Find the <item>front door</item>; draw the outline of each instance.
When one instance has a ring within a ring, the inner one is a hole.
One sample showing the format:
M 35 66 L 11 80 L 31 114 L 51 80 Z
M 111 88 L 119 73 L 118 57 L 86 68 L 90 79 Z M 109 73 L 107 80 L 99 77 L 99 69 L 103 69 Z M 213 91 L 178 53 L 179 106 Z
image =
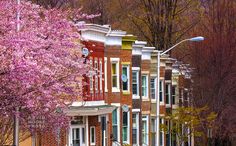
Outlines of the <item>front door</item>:
M 85 126 L 71 126 L 70 129 L 70 146 L 85 146 L 85 137 L 86 133 L 85 130 Z

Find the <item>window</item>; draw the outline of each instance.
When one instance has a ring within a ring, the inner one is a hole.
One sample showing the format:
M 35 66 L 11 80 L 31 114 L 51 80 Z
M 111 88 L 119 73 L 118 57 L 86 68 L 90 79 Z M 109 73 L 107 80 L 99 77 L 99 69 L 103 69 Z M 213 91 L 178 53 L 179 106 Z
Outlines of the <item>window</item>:
M 118 116 L 117 112 L 117 109 L 115 109 L 112 113 L 112 126 L 113 140 L 116 141 L 118 140 L 118 121 L 117 114 Z
M 164 144 L 164 131 L 162 130 L 160 130 L 160 146 L 163 146 Z M 163 125 L 164 123 L 164 119 L 162 118 L 160 118 L 160 125 Z
M 94 136 L 96 136 L 95 131 L 95 126 L 91 126 L 90 129 L 90 143 L 91 145 L 95 145 L 96 141 L 96 137 Z
M 161 85 L 159 85 L 160 91 L 159 89 L 160 94 L 159 92 L 160 96 L 160 102 L 163 102 L 163 80 L 160 80 L 159 84 Z
M 134 145 L 138 145 L 139 143 L 139 132 L 138 134 L 139 130 L 139 119 L 138 115 L 139 117 L 138 113 L 133 113 L 135 114 L 132 114 L 133 125 L 132 126 L 132 141 Z
M 142 97 L 147 98 L 148 98 L 148 76 L 146 75 L 142 75 Z
M 151 99 L 156 99 L 156 86 L 155 81 L 156 83 L 156 78 L 151 78 L 150 81 L 150 85 L 151 95 Z
M 142 128 L 142 143 L 148 145 L 149 145 L 148 140 L 148 116 L 142 116 L 142 125 L 143 123 Z
M 86 137 L 85 132 L 85 127 L 83 126 L 79 126 L 77 125 L 75 126 L 76 125 L 70 127 L 69 137 L 69 141 L 70 145 L 77 145 L 75 146 L 80 145 L 85 145 L 85 141 Z
M 170 145 L 171 141 L 170 132 L 170 123 L 167 119 L 165 122 L 167 128 L 166 131 L 166 145 Z
M 165 97 L 166 103 L 166 104 L 170 104 L 171 90 L 170 92 L 171 88 L 171 84 L 167 83 L 166 86 L 165 92 L 166 90 L 165 95 L 166 99 Z
M 102 93 L 102 73 L 103 75 L 102 66 L 102 62 L 100 60 L 99 69 L 100 69 L 99 73 L 100 77 L 99 75 L 100 82 L 99 80 L 100 84 L 100 90 Z
M 119 92 L 119 58 L 111 58 L 111 62 L 112 60 L 111 65 L 112 80 L 112 92 Z
M 133 71 L 132 72 L 132 86 L 133 92 L 132 90 L 133 93 L 134 98 L 136 95 L 136 97 L 139 96 L 139 71 L 135 71 L 137 70 Z
M 129 91 L 129 65 L 122 65 L 122 75 L 124 79 L 122 82 L 122 83 L 123 87 L 122 85 L 123 91 Z
M 129 114 L 128 116 L 129 112 L 123 112 L 123 116 L 122 129 L 122 134 L 123 142 L 125 143 L 129 143 Z
M 176 98 L 175 100 L 176 96 L 176 86 L 172 86 L 172 104 L 174 105 L 176 101 Z
M 156 123 L 156 119 L 155 118 L 151 118 L 151 134 L 152 140 L 151 138 L 152 144 L 152 146 L 155 146 L 156 130 L 156 125 L 155 127 Z

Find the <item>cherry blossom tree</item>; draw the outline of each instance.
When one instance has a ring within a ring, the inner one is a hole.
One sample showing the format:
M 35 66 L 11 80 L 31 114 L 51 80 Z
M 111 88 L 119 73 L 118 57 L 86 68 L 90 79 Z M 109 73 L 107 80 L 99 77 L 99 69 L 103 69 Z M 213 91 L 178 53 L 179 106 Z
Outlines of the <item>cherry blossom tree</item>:
M 80 36 L 78 32 L 78 28 L 70 21 L 68 21 L 68 12 L 56 9 L 46 9 L 27 1 L 22 0 L 21 4 L 17 5 L 16 1 L 12 0 L 1 0 L 0 3 L 0 84 L 0 117 L 3 119 L 8 118 L 10 119 L 16 115 L 16 107 L 21 108 L 18 116 L 21 122 L 22 127 L 34 131 L 36 126 L 34 126 L 36 120 L 41 120 L 40 130 L 51 130 L 57 126 L 66 127 L 69 119 L 65 114 L 56 112 L 59 108 L 61 109 L 66 108 L 74 101 L 82 98 L 83 80 L 82 82 L 83 75 L 87 73 L 87 65 L 83 63 L 84 61 L 82 57 L 81 51 Z M 20 20 L 17 22 L 16 15 L 18 11 L 20 14 Z M 87 15 L 81 15 L 81 12 L 78 16 L 79 18 L 88 17 Z M 20 26 L 18 31 L 15 27 Z

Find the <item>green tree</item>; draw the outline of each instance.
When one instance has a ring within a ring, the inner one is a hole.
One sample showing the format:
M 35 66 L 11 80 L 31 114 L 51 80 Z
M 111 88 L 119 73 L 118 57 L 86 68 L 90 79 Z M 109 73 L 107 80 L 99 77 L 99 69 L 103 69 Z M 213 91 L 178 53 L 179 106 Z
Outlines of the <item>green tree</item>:
M 216 114 L 212 112 L 208 112 L 208 108 L 206 106 L 201 108 L 185 107 L 180 107 L 175 110 L 171 114 L 164 117 L 166 121 L 170 121 L 170 126 L 163 124 L 161 124 L 161 130 L 165 131 L 163 132 L 169 132 L 172 136 L 173 134 L 173 138 L 176 142 L 178 146 L 180 146 L 185 142 L 187 142 L 189 137 L 199 137 L 204 136 L 204 132 L 202 132 L 199 128 L 202 122 L 204 122 L 210 130 L 217 115 Z

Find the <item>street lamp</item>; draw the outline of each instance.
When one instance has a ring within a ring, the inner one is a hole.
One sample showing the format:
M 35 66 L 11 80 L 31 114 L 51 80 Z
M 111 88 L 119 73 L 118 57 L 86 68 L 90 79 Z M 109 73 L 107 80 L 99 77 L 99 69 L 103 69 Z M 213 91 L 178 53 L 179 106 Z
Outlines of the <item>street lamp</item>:
M 157 51 L 157 88 L 156 93 L 157 91 L 156 96 L 157 94 L 156 103 L 156 111 L 157 109 L 156 116 L 157 117 L 156 122 L 157 126 L 156 127 L 156 146 L 159 146 L 160 144 L 159 138 L 160 136 L 160 90 L 159 92 L 160 88 L 160 57 L 170 51 L 177 46 L 182 43 L 185 42 L 189 41 L 194 42 L 199 42 L 204 40 L 204 37 L 200 36 L 196 36 L 198 37 L 188 38 L 190 39 L 185 39 L 174 45 L 168 49 L 163 52 L 161 51 Z

